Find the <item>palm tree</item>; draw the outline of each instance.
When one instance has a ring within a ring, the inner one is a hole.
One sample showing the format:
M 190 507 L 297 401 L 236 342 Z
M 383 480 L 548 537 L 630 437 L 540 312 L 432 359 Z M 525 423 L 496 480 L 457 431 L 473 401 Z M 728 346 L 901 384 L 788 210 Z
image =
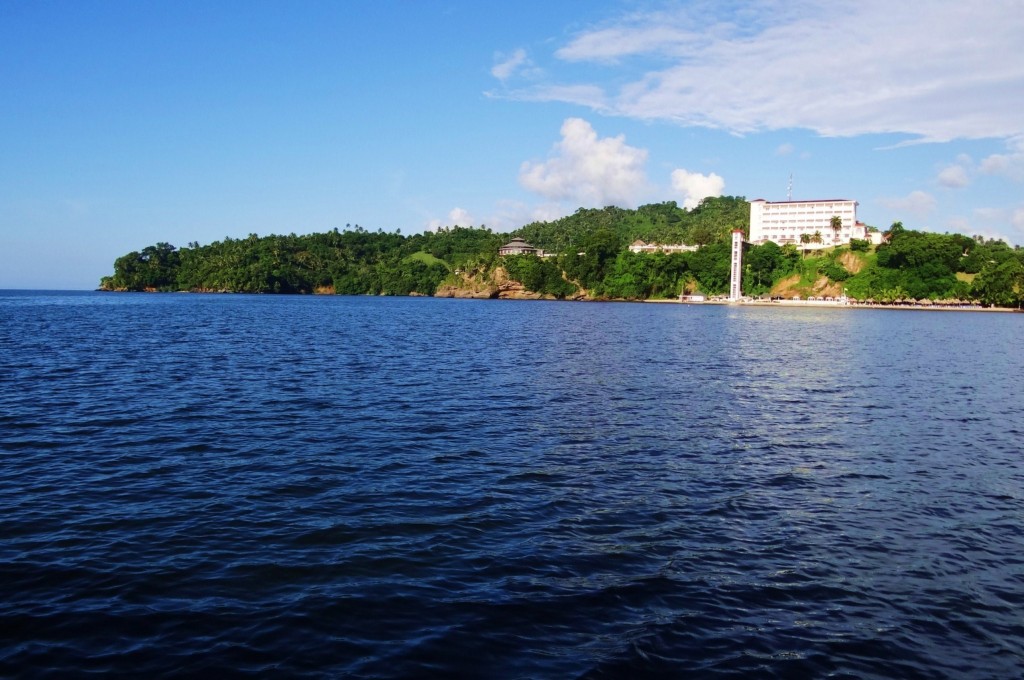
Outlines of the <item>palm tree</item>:
M 839 238 L 839 234 L 842 229 L 842 221 L 841 217 L 837 216 L 833 216 L 830 221 L 830 225 L 833 231 L 833 243 L 837 245 Z
M 895 221 L 891 226 L 888 231 L 883 234 L 883 238 L 885 242 L 889 242 L 892 238 L 894 236 L 905 231 L 904 227 L 900 221 Z
M 812 236 L 806 233 L 802 233 L 800 236 L 800 241 L 803 246 L 802 250 L 805 257 L 806 256 L 807 244 L 811 243 Z

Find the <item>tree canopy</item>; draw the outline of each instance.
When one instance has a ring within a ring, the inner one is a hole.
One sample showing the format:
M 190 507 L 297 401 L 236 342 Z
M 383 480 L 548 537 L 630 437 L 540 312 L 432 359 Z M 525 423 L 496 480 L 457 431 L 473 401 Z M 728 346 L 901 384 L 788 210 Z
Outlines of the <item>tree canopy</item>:
M 357 225 L 322 233 L 257 236 L 176 247 L 164 241 L 116 258 L 113 275 L 101 280 L 103 290 L 212 291 L 255 293 L 314 293 L 393 295 L 433 295 L 441 285 L 459 287 L 470 277 L 490 277 L 499 267 L 529 290 L 560 299 L 582 291 L 592 298 L 639 299 L 670 297 L 697 290 L 714 296 L 728 290 L 731 230 L 746 226 L 750 205 L 740 197 L 707 198 L 692 210 L 681 209 L 673 202 L 646 205 L 633 210 L 612 207 L 578 210 L 572 215 L 550 222 L 533 222 L 509 234 L 498 234 L 485 227 L 457 227 L 403 237 L 399 232 L 369 231 Z M 911 230 L 896 221 L 886 233 L 888 241 L 872 250 L 867 240 L 818 251 L 802 260 L 796 245 L 779 246 L 771 242 L 745 247 L 743 293 L 763 296 L 784 278 L 795 276 L 814 285 L 840 285 L 856 298 L 974 299 L 986 305 L 1020 306 L 1024 292 L 1024 252 L 997 240 Z M 497 249 L 513 236 L 520 236 L 552 255 L 542 258 L 532 255 L 500 257 Z M 635 239 L 665 244 L 688 243 L 702 246 L 694 252 L 632 253 L 627 247 Z M 823 241 L 819 232 L 801 240 L 806 245 Z M 851 270 L 843 262 L 859 264 Z

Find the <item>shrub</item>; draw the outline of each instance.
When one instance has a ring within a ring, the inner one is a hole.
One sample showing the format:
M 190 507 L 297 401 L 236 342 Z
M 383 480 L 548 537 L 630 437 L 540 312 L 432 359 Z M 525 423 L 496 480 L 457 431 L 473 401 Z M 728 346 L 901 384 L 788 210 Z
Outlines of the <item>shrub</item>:
M 830 280 L 838 282 L 844 281 L 850 277 L 851 273 L 840 264 L 834 260 L 825 260 L 818 268 L 818 272 L 827 276 Z

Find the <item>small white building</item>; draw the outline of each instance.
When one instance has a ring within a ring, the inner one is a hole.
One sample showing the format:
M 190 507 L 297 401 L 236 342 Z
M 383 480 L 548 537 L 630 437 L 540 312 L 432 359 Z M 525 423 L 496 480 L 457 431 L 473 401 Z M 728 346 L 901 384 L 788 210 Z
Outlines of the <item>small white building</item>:
M 805 247 L 816 248 L 829 247 L 849 243 L 851 239 L 867 239 L 867 226 L 856 220 L 857 201 L 846 199 L 834 199 L 770 202 L 763 199 L 757 199 L 750 202 L 750 242 L 758 245 L 771 241 L 779 245 L 793 244 L 800 245 L 802 235 L 813 236 L 816 232 L 821 234 L 821 243 L 808 243 Z M 839 217 L 841 224 L 839 231 L 833 230 L 832 217 Z
M 663 252 L 667 253 L 682 252 L 695 252 L 699 247 L 695 245 L 675 244 L 666 245 L 653 243 L 648 244 L 637 238 L 629 247 L 629 252 L 640 253 L 646 253 Z
M 507 255 L 530 254 L 540 256 L 544 255 L 543 251 L 533 246 L 520 237 L 515 237 L 509 242 L 499 248 L 499 255 L 503 256 Z

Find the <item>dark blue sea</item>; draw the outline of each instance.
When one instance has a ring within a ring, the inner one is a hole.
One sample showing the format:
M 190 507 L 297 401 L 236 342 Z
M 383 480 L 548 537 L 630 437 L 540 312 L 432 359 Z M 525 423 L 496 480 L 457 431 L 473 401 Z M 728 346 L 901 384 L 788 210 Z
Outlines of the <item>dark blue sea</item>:
M 1024 672 L 1024 314 L 337 297 L 0 292 L 0 676 L 61 678 L 103 674 L 138 677 L 748 678 L 1013 678 Z

